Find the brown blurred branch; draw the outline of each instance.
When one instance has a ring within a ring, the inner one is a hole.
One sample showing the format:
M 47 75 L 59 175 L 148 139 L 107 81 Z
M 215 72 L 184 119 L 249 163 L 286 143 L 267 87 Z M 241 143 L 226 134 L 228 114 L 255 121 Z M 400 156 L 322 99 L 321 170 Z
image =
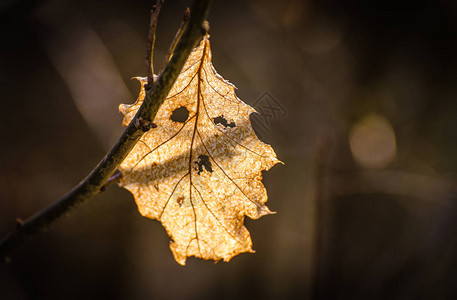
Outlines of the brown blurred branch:
M 321 284 L 323 267 L 324 255 L 323 251 L 324 249 L 326 206 L 326 198 L 324 193 L 325 189 L 325 177 L 328 166 L 331 150 L 333 142 L 330 136 L 324 136 L 320 141 L 315 150 L 314 165 L 313 164 L 315 187 L 315 209 L 314 213 L 315 217 L 314 230 L 314 247 L 313 251 L 312 268 L 313 275 L 311 279 L 311 299 L 317 299 L 321 298 Z
M 0 257 L 7 261 L 8 255 L 13 249 L 24 241 L 26 237 L 44 229 L 62 216 L 68 214 L 72 208 L 76 208 L 90 198 L 98 194 L 117 168 L 141 137 L 149 128 L 146 124 L 151 124 L 159 108 L 176 80 L 192 50 L 202 37 L 205 31 L 202 27 L 209 10 L 210 0 L 194 0 L 192 4 L 190 19 L 187 27 L 179 40 L 172 57 L 165 68 L 152 85 L 146 87 L 145 99 L 138 112 L 114 146 L 105 156 L 102 160 L 90 173 L 87 177 L 65 195 L 49 206 L 25 221 L 18 223 L 17 228 L 9 233 L 0 244 Z

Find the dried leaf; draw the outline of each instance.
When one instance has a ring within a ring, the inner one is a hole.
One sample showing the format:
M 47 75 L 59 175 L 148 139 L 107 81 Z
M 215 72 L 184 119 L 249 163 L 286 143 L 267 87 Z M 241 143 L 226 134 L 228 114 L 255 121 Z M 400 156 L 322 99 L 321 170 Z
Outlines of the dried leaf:
M 253 252 L 250 235 L 243 223 L 245 215 L 255 219 L 272 212 L 264 205 L 267 200 L 266 191 L 261 181 L 261 171 L 269 169 L 278 162 L 272 147 L 258 140 L 250 124 L 249 117 L 255 110 L 236 97 L 235 87 L 218 75 L 211 64 L 210 44 L 207 36 L 191 54 L 167 98 L 159 110 L 154 121 L 157 126 L 146 133 L 120 166 L 123 177 L 119 184 L 133 194 L 141 214 L 146 217 L 159 220 L 165 228 L 172 240 L 170 247 L 177 262 L 184 265 L 188 256 L 194 256 L 206 259 L 229 261 L 235 255 L 245 252 Z M 123 126 L 127 125 L 132 119 L 143 101 L 145 78 L 138 78 L 142 86 L 139 98 L 133 105 L 120 105 L 120 110 L 124 115 Z

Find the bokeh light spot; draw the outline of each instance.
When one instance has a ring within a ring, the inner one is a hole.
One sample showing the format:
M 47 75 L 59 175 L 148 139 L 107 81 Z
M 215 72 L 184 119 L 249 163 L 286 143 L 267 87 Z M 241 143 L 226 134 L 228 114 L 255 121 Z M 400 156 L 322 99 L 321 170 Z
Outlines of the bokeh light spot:
M 396 140 L 394 131 L 389 121 L 381 115 L 371 114 L 366 116 L 352 127 L 349 138 L 350 146 L 353 156 L 358 163 L 364 167 L 369 168 L 384 168 L 394 160 L 396 153 Z

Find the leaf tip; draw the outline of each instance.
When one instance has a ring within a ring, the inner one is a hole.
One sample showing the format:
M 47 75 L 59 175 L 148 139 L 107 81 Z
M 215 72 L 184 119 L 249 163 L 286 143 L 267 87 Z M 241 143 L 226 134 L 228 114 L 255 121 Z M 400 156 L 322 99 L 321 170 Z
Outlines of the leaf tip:
M 256 219 L 266 215 L 275 214 L 277 213 L 275 212 L 270 211 L 270 209 L 265 205 L 263 205 L 260 209 L 258 213 L 258 216 L 256 216 Z
M 177 246 L 176 242 L 171 241 L 170 244 L 170 248 L 173 254 L 175 261 L 182 266 L 185 266 L 186 264 L 187 256 L 182 254 L 177 247 Z

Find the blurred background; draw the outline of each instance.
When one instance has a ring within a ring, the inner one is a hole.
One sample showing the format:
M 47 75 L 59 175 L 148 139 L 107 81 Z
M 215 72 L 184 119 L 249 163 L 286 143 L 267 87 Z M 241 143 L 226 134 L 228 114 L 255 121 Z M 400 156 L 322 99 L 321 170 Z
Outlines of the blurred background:
M 130 194 L 114 185 L 51 227 L 47 232 L 35 235 L 13 253 L 10 264 L 0 266 L 0 299 L 84 299 L 100 298 L 121 299 L 290 298 L 313 299 L 455 299 L 457 295 L 457 89 L 457 2 L 444 0 L 407 2 L 388 0 L 360 0 L 214 1 L 209 18 L 214 65 L 220 74 L 237 86 L 240 99 L 264 111 L 268 121 L 255 126 L 263 140 L 272 145 L 284 163 L 263 174 L 269 197 L 268 206 L 278 214 L 245 221 L 253 239 L 255 254 L 241 254 L 229 263 L 216 263 L 190 258 L 184 268 L 175 262 L 168 245 L 169 239 L 159 222 L 141 217 Z M 140 87 L 131 77 L 145 74 L 145 46 L 152 1 L 100 0 L 1 0 L 0 5 L 0 145 L 0 236 L 14 227 L 16 217 L 25 218 L 52 203 L 82 179 L 94 167 L 122 132 L 118 104 L 135 102 Z M 188 1 L 165 1 L 159 21 L 154 63 L 158 69 L 181 19 Z

